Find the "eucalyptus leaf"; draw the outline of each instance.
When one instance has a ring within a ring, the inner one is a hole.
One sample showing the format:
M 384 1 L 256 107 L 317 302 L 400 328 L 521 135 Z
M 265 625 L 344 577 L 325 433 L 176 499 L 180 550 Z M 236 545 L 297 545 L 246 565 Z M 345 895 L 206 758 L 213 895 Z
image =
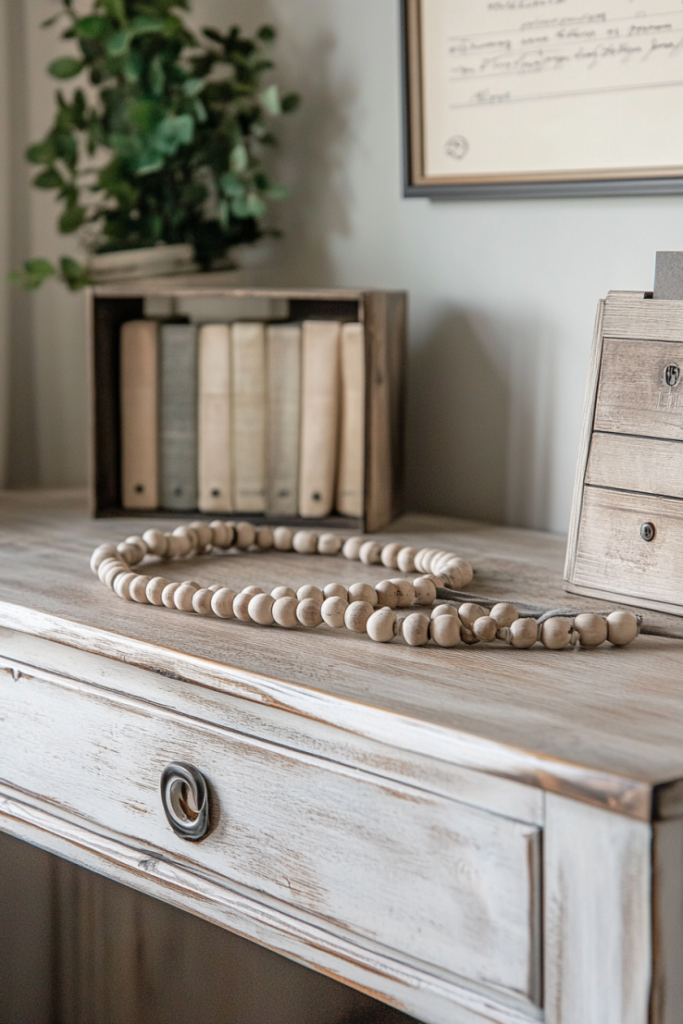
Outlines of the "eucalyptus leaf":
M 38 175 L 33 181 L 33 185 L 38 188 L 45 189 L 49 189 L 62 187 L 64 183 L 62 177 L 55 168 L 51 167 Z
M 281 106 L 279 92 L 278 88 L 276 84 L 270 84 L 261 94 L 261 102 L 265 110 L 271 115 L 276 116 L 281 113 Z
M 101 38 L 108 30 L 110 23 L 106 17 L 94 16 L 89 16 L 77 20 L 74 24 L 73 29 L 76 36 L 81 39 L 89 40 Z
M 83 207 L 76 205 L 68 206 L 60 218 L 59 223 L 59 228 L 62 233 L 71 233 L 77 230 L 84 222 L 87 213 Z
M 234 146 L 230 154 L 230 169 L 236 174 L 243 173 L 247 168 L 249 164 L 249 155 L 246 146 L 243 142 L 240 142 Z
M 49 73 L 54 77 L 61 79 L 69 79 L 79 74 L 82 70 L 84 66 L 84 62 L 75 58 L 68 57 L 59 58 L 51 63 L 48 68 Z

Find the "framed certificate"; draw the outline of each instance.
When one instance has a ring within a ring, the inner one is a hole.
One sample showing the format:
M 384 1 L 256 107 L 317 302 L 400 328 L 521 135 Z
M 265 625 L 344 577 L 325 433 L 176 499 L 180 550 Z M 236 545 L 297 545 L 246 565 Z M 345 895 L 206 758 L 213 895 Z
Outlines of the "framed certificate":
M 683 191 L 683 2 L 677 0 L 460 0 L 401 0 L 403 14 L 406 195 L 460 197 L 673 193 Z

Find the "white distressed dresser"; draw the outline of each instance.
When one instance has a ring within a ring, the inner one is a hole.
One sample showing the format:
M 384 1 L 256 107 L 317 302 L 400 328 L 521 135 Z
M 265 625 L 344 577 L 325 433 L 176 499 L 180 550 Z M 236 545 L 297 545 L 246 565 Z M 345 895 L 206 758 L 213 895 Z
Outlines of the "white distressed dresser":
M 3 495 L 0 499 L 0 830 L 191 912 L 403 1009 L 427 1024 L 682 1024 L 683 1014 L 683 641 L 643 636 L 630 648 L 558 652 L 481 647 L 450 650 L 381 646 L 343 631 L 288 632 L 120 603 L 89 574 L 88 559 L 94 544 L 137 531 L 143 523 L 87 519 L 80 495 Z M 568 603 L 560 584 L 564 546 L 561 538 L 437 518 L 407 517 L 391 535 L 459 550 L 476 564 L 478 592 L 558 606 Z M 196 577 L 277 584 L 358 579 L 359 564 L 268 555 L 198 562 Z M 161 803 L 160 778 L 165 766 L 178 761 L 195 765 L 209 782 L 213 830 L 199 844 L 182 840 L 170 828 Z M 362 567 L 361 579 L 380 580 L 382 567 Z

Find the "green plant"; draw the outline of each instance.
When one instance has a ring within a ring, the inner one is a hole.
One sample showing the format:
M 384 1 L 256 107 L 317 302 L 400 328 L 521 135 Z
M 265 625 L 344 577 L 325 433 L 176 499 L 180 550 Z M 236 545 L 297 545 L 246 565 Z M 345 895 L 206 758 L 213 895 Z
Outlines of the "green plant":
M 264 25 L 253 38 L 246 38 L 236 26 L 223 33 L 206 27 L 199 36 L 191 32 L 180 13 L 189 9 L 189 0 L 93 0 L 88 13 L 77 13 L 74 0 L 58 0 L 61 10 L 43 24 L 48 27 L 63 18 L 68 22 L 61 37 L 76 42 L 80 55 L 59 57 L 49 65 L 49 74 L 63 81 L 86 75 L 92 88 L 76 87 L 70 97 L 58 90 L 55 121 L 43 140 L 27 149 L 27 159 L 42 168 L 32 182 L 38 189 L 55 190 L 62 206 L 58 229 L 65 234 L 78 232 L 90 251 L 102 252 L 151 246 L 160 243 L 190 243 L 203 270 L 224 259 L 233 245 L 255 241 L 265 233 L 261 224 L 268 202 L 287 194 L 267 176 L 262 160 L 265 147 L 277 145 L 269 124 L 273 117 L 296 109 L 300 99 L 294 92 L 281 97 L 276 84 L 263 85 L 263 76 L 274 67 L 269 55 L 276 30 Z M 27 260 L 22 271 L 9 276 L 28 289 L 38 287 L 47 277 L 57 274 L 73 289 L 88 283 L 87 269 L 73 259 L 63 258 L 57 268 L 45 259 Z

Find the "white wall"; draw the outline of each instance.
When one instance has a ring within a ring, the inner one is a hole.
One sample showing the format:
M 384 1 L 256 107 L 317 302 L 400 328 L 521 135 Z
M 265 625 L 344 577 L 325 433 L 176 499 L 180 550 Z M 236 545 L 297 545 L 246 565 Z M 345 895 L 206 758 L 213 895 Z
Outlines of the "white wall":
M 596 302 L 609 288 L 651 288 L 655 250 L 683 248 L 683 197 L 499 202 L 435 202 L 402 198 L 398 0 L 195 0 L 196 21 L 224 26 L 235 21 L 248 29 L 270 19 L 282 30 L 277 51 L 280 81 L 304 94 L 303 110 L 279 128 L 282 140 L 281 172 L 293 191 L 277 213 L 287 238 L 273 246 L 273 265 L 257 273 L 256 280 L 339 285 L 359 284 L 403 288 L 410 292 L 410 368 L 407 467 L 409 501 L 412 507 L 561 530 L 567 525 L 588 357 Z M 47 484 L 76 482 L 85 476 L 85 373 L 79 302 L 50 286 L 35 300 L 33 350 L 39 480 Z M 35 136 L 49 116 L 49 87 L 41 70 L 52 51 L 49 35 L 34 28 L 50 5 L 49 0 L 24 0 L 28 45 L 30 135 Z M 50 201 L 39 195 L 31 200 L 31 242 L 36 252 L 56 252 Z

